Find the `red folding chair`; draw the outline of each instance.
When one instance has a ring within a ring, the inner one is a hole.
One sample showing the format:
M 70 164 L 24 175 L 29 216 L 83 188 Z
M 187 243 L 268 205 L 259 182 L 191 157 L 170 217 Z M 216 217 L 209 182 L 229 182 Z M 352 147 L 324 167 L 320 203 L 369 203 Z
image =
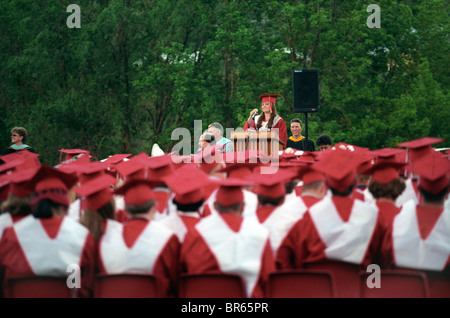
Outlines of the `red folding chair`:
M 267 291 L 267 297 L 270 298 L 335 298 L 335 285 L 333 275 L 330 271 L 326 270 L 312 269 L 296 269 L 298 270 L 281 271 L 272 273 L 269 275 L 269 279 Z
M 360 274 L 363 269 L 361 265 L 337 261 L 333 261 L 329 260 L 331 261 L 326 261 L 314 263 L 309 263 L 304 265 L 305 268 L 312 269 L 328 270 L 332 273 L 335 285 L 335 298 L 360 298 Z
M 113 275 L 97 275 L 94 290 L 94 298 L 157 298 L 158 296 L 155 277 L 152 275 L 128 274 L 115 274 Z
M 440 272 L 434 271 L 424 271 L 427 277 L 429 293 L 431 298 L 450 298 L 450 270 Z
M 428 282 L 425 273 L 419 271 L 402 269 L 383 269 L 380 273 L 380 285 L 378 289 L 376 286 L 371 286 L 368 281 L 368 277 L 371 282 L 375 282 L 377 278 L 371 279 L 370 275 L 376 275 L 376 273 L 361 273 L 360 277 L 361 281 L 361 298 L 429 298 Z
M 200 274 L 184 274 L 180 277 L 179 292 L 179 297 L 183 298 L 247 298 L 245 286 L 240 276 L 232 274 L 216 273 L 202 273 Z
M 10 293 L 7 297 L 14 298 L 76 298 L 76 288 L 69 288 L 67 285 L 67 277 L 38 276 L 32 276 L 30 277 L 16 278 L 8 280 L 9 289 Z

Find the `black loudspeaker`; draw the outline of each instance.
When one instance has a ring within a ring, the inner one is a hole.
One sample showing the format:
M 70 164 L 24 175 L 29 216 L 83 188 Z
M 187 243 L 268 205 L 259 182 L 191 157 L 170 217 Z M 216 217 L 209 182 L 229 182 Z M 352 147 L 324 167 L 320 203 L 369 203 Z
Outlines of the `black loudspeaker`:
M 305 70 L 293 70 L 293 110 L 295 113 L 304 112 L 319 112 L 319 89 L 318 70 L 307 69 Z

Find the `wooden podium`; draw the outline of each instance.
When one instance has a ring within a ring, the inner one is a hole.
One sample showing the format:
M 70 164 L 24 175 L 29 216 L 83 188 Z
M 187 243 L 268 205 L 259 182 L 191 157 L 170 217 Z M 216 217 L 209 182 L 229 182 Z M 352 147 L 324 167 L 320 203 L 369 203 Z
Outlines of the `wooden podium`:
M 257 131 L 253 130 L 251 131 L 237 131 L 231 133 L 230 138 L 233 141 L 234 151 L 237 152 L 249 150 L 259 151 L 259 154 L 272 155 L 270 154 L 276 153 L 284 148 L 284 142 L 280 140 L 277 133 L 269 131 Z

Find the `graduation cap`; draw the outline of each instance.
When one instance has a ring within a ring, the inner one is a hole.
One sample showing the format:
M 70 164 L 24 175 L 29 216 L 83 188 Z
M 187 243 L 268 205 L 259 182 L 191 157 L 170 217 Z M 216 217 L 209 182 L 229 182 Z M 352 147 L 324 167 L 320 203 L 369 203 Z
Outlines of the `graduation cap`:
M 323 173 L 315 169 L 315 165 L 313 164 L 307 164 L 300 167 L 299 166 L 298 177 L 303 181 L 303 185 L 307 185 L 316 182 L 325 182 L 325 177 Z
M 0 174 L 16 171 L 16 168 L 23 164 L 24 162 L 24 160 L 20 158 L 19 159 L 15 159 L 4 164 L 0 165 Z
M 270 102 L 270 112 L 272 113 L 273 111 L 272 104 L 275 105 L 276 103 L 276 98 L 280 95 L 276 94 L 264 94 L 257 97 L 260 99 L 262 99 L 262 104 L 264 104 L 266 102 Z
M 10 182 L 10 176 L 5 174 L 6 175 L 0 175 L 0 203 L 4 201 L 8 198 L 9 194 Z
M 175 169 L 172 159 L 170 155 L 159 155 L 161 156 L 150 157 L 144 161 L 148 168 L 148 179 L 154 181 L 159 181 L 161 185 L 164 184 L 163 178 L 170 175 L 174 173 Z
M 386 148 L 384 148 L 379 149 L 371 151 L 374 156 L 375 154 L 375 163 L 384 162 L 386 161 L 391 162 L 389 161 L 396 162 L 406 162 L 406 151 L 405 149 L 384 147 Z
M 301 162 L 305 162 L 307 163 L 312 162 L 316 162 L 318 157 L 318 153 L 316 152 L 302 151 L 298 159 Z
M 361 151 L 361 159 L 360 163 L 357 167 L 356 170 L 357 174 L 362 175 L 367 175 L 367 170 L 369 170 L 373 165 L 375 160 L 375 155 L 370 152 L 372 151 L 368 150 L 366 151 Z
M 298 159 L 298 156 L 294 153 L 287 153 L 284 151 L 279 151 L 282 153 L 279 156 L 281 162 L 285 161 L 296 160 Z
M 36 167 L 30 169 L 22 170 L 14 173 L 8 176 L 10 181 L 9 184 L 9 191 L 16 196 L 22 198 L 27 196 L 33 193 L 35 184 L 31 181 L 39 169 Z
M 224 157 L 224 153 L 219 151 L 219 150 L 223 148 L 223 145 L 215 145 L 212 147 L 208 147 L 203 151 L 199 153 L 194 155 L 194 163 L 198 164 L 196 166 L 208 175 L 216 166 L 225 162 Z
M 399 178 L 401 172 L 408 164 L 404 162 L 392 161 L 383 161 L 379 162 L 376 162 L 371 168 L 366 171 L 367 175 L 372 175 L 372 181 L 384 184 L 388 184 L 393 180 Z
M 145 179 L 134 179 L 129 181 L 124 184 L 119 188 L 115 190 L 115 193 L 119 195 L 123 195 L 124 197 L 125 204 L 128 205 L 140 206 L 152 200 L 156 200 L 156 196 L 153 190 L 155 183 L 149 180 Z
M 244 151 L 240 151 L 228 152 L 223 153 L 223 157 L 226 164 L 241 163 L 246 163 L 257 164 L 258 162 L 259 151 L 257 150 L 248 149 Z
M 174 200 L 179 203 L 185 205 L 192 204 L 200 201 L 205 198 L 205 193 L 204 188 L 211 182 L 207 174 L 194 166 L 186 165 L 178 169 L 176 173 L 164 178 L 166 184 L 175 194 Z
M 352 152 L 365 151 L 370 149 L 362 147 L 342 142 L 340 142 L 336 144 L 328 149 L 326 150 L 337 150 L 335 149 L 347 150 Z
M 315 169 L 323 173 L 326 177 L 326 182 L 330 187 L 339 191 L 344 191 L 355 182 L 357 168 L 364 159 L 357 153 L 353 151 L 344 150 L 340 148 L 336 148 L 335 150 L 330 150 L 331 148 L 321 152 L 323 154 L 317 163 Z
M 97 211 L 107 203 L 112 200 L 113 196 L 113 187 L 116 183 L 116 179 L 110 175 L 104 173 L 103 175 L 90 179 L 84 183 L 80 186 L 74 189 L 74 192 L 80 197 L 83 202 L 84 199 L 85 206 L 91 210 Z
M 230 178 L 245 179 L 250 176 L 255 168 L 259 166 L 258 162 L 253 163 L 247 162 L 238 163 L 240 162 L 235 162 L 233 163 L 227 163 L 225 167 L 221 168 L 218 172 L 223 172 L 227 174 L 227 178 Z
M 129 159 L 131 160 L 121 162 L 115 166 L 116 169 L 125 181 L 129 181 L 133 179 L 147 179 L 147 166 L 139 160 L 133 160 Z
M 61 149 L 59 150 L 60 154 L 60 163 L 62 163 L 63 162 L 62 157 L 63 159 L 63 154 L 65 154 L 65 158 L 64 161 L 70 160 L 71 159 L 75 159 L 75 157 L 77 157 L 81 155 L 86 156 L 89 158 L 89 151 L 81 149 Z
M 34 205 L 39 201 L 43 199 L 48 199 L 59 204 L 68 206 L 70 202 L 69 203 L 68 191 L 77 183 L 78 179 L 75 175 L 66 173 L 43 163 L 31 181 L 35 183 L 35 197 L 31 204 Z
M 39 154 L 33 153 L 29 151 L 16 151 L 18 152 L 11 153 L 4 155 L 0 156 L 0 161 L 3 161 L 5 164 L 14 160 L 20 159 L 24 161 L 24 165 L 25 169 L 31 168 L 35 166 L 39 166 L 40 164 L 39 158 Z
M 285 170 L 279 169 L 276 173 L 272 174 L 255 174 L 250 178 L 255 182 L 254 193 L 261 195 L 271 198 L 278 198 L 285 195 L 286 191 L 285 184 L 289 182 L 298 175 L 290 170 Z
M 110 165 L 115 165 L 121 162 L 125 159 L 131 156 L 133 154 L 115 154 L 107 158 L 100 161 Z
M 109 166 L 107 163 L 102 162 L 98 161 L 93 161 L 95 162 L 90 162 L 86 164 L 78 165 L 74 165 L 73 164 L 72 169 L 78 173 L 79 182 L 82 184 L 86 183 L 90 180 L 97 178 L 105 174 Z
M 411 168 L 412 172 L 419 175 L 419 187 L 432 194 L 436 194 L 444 189 L 449 186 L 450 165 L 450 161 L 445 158 L 439 154 L 434 152 L 432 152 L 419 159 Z
M 409 162 L 414 162 L 417 160 L 433 151 L 431 145 L 445 141 L 446 140 L 442 138 L 428 137 L 425 137 L 417 139 L 397 144 L 397 147 L 401 147 L 408 148 Z
M 247 180 L 238 178 L 228 178 L 216 181 L 215 181 L 219 186 L 216 196 L 216 202 L 222 206 L 227 207 L 244 201 L 244 197 L 242 187 L 252 185 L 252 183 L 248 178 Z

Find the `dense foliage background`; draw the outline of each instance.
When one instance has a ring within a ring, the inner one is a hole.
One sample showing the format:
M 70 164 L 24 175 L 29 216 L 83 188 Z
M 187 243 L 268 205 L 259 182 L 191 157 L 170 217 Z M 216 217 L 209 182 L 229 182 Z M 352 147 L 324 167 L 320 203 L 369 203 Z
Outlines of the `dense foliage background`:
M 170 139 L 175 127 L 185 127 L 194 133 L 194 120 L 201 120 L 204 130 L 210 122 L 218 121 L 230 128 L 242 127 L 251 109 L 260 106 L 259 94 L 278 93 L 277 110 L 286 121 L 305 114 L 293 113 L 292 74 L 293 69 L 319 69 L 320 91 L 320 112 L 308 114 L 308 137 L 313 140 L 322 133 L 330 134 L 334 142 L 345 142 L 372 149 L 395 146 L 398 142 L 429 136 L 445 138 L 450 143 L 449 60 L 450 52 L 448 2 L 444 0 L 404 1 L 382 0 L 312 1 L 146 0 L 76 0 L 66 1 L 44 0 L 9 0 L 0 2 L 0 146 L 4 149 L 10 145 L 10 128 L 23 125 L 30 132 L 29 144 L 35 148 L 43 162 L 54 164 L 59 162 L 59 148 L 80 148 L 88 150 L 99 160 L 115 153 L 149 153 L 154 142 L 168 152 L 179 141 Z M 373 2 L 381 7 L 381 28 L 368 28 L 366 21 L 370 14 L 365 10 Z M 81 7 L 81 28 L 67 28 L 66 21 L 71 13 L 65 11 L 72 2 Z

